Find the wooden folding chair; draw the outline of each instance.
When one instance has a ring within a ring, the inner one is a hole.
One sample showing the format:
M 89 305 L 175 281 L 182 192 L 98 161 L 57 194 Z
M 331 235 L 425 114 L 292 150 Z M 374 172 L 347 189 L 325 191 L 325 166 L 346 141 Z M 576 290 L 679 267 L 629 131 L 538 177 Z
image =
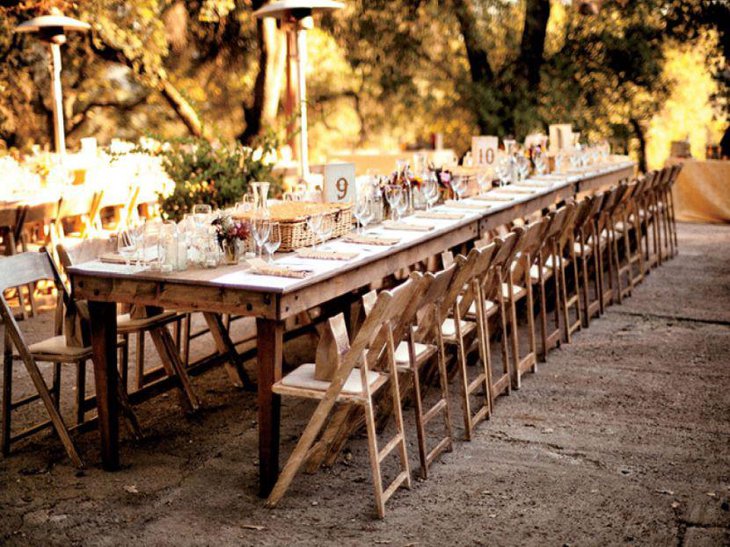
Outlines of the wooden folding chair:
M 85 397 L 85 364 L 92 356 L 91 346 L 77 347 L 70 345 L 62 331 L 64 312 L 68 307 L 74 305 L 48 253 L 44 251 L 37 253 L 23 253 L 0 260 L 0 311 L 5 327 L 5 336 L 2 405 L 2 451 L 5 456 L 9 454 L 11 443 L 50 427 L 58 434 L 72 462 L 78 467 L 84 467 L 60 412 L 61 378 L 61 364 L 74 364 L 77 370 L 76 401 L 77 414 L 82 407 Z M 8 287 L 33 283 L 39 281 L 48 281 L 54 284 L 59 294 L 54 337 L 32 344 L 27 343 L 2 293 Z M 13 435 L 11 428 L 11 412 L 38 400 L 42 400 L 50 419 Z M 17 351 L 35 387 L 36 394 L 16 401 L 12 400 L 13 361 L 13 346 Z M 120 387 L 119 394 L 123 414 L 131 424 L 133 433 L 139 436 L 139 426 L 124 391 Z M 39 362 L 53 363 L 53 386 L 49 389 L 38 366 Z
M 534 303 L 530 273 L 533 264 L 537 262 L 543 244 L 548 223 L 544 221 L 539 221 L 526 226 L 517 245 L 517 251 L 507 273 L 507 282 L 502 284 L 502 296 L 509 302 L 512 348 L 513 368 L 512 388 L 520 389 L 522 374 L 527 371 L 537 372 L 537 349 L 534 320 Z M 528 349 L 526 354 L 521 355 L 517 315 L 517 303 L 526 299 L 526 309 L 528 333 Z
M 20 205 L 13 207 L 5 207 L 0 210 L 0 236 L 2 236 L 3 242 L 2 254 L 5 256 L 11 256 L 18 253 L 22 238 L 22 232 L 27 206 Z M 34 287 L 30 284 L 27 288 L 30 305 L 30 314 L 26 308 L 25 299 L 23 292 L 24 286 L 15 287 L 15 297 L 18 301 L 18 305 L 21 319 L 26 319 L 30 316 L 32 317 L 35 313 Z
M 675 210 L 672 189 L 682 169 L 682 165 L 680 164 L 664 168 L 664 176 L 661 180 L 657 197 L 658 205 L 664 230 L 664 237 L 667 257 L 671 257 L 676 256 L 678 247 Z
M 487 250 L 473 249 L 466 258 L 461 254 L 454 259 L 457 269 L 451 284 L 441 304 L 440 316 L 444 318 L 441 328 L 445 345 L 455 348 L 457 367 L 460 378 L 460 387 L 464 424 L 464 435 L 466 440 L 471 440 L 476 425 L 491 414 L 491 402 L 489 382 L 490 374 L 490 358 L 485 347 L 483 322 L 485 316 L 483 312 L 483 298 L 479 282 L 482 269 L 486 269 L 493 253 L 493 246 Z M 471 379 L 467 357 L 475 347 L 469 340 L 474 340 L 478 354 L 480 367 L 475 378 Z M 478 401 L 471 402 L 476 394 Z M 471 314 L 472 320 L 466 319 Z
M 600 248 L 594 249 L 594 243 L 599 241 L 596 235 L 596 218 L 600 213 L 604 197 L 603 192 L 587 197 L 578 203 L 573 226 L 574 239 L 573 249 L 580 268 L 581 286 L 584 326 L 589 327 L 591 317 L 600 315 L 601 307 L 601 286 L 600 282 L 601 266 L 600 262 L 601 253 Z M 593 299 L 591 299 L 591 292 L 590 288 L 591 282 L 589 271 L 593 271 Z
M 186 411 L 198 411 L 200 402 L 174 342 L 167 328 L 170 324 L 182 321 L 183 315 L 176 312 L 150 308 L 140 317 L 132 316 L 131 312 L 123 313 L 117 316 L 117 333 L 128 343 L 131 335 L 135 335 L 137 341 L 136 362 L 136 389 L 141 389 L 153 378 L 157 377 L 157 369 L 146 371 L 144 365 L 144 336 L 149 333 L 158 353 L 163 369 L 167 376 L 176 378 L 181 397 L 181 402 Z M 111 241 L 102 239 L 87 239 L 70 248 L 60 243 L 57 250 L 61 264 L 64 269 L 96 259 L 105 253 L 114 251 Z M 121 370 L 124 388 L 128 390 L 128 366 Z
M 376 508 L 379 517 L 384 517 L 386 502 L 401 485 L 410 488 L 411 482 L 403 424 L 393 333 L 393 326 L 402 311 L 414 297 L 419 285 L 419 274 L 412 274 L 411 278 L 392 291 L 381 291 L 372 309 L 344 355 L 330 382 L 314 380 L 315 364 L 303 364 L 274 384 L 273 391 L 280 395 L 320 400 L 300 439 L 287 461 L 267 501 L 268 507 L 276 506 L 283 496 L 303 463 L 327 419 L 335 403 L 354 404 L 364 408 L 371 470 L 374 486 Z M 379 449 L 372 395 L 389 382 L 396 433 L 383 447 Z M 397 448 L 399 473 L 389 486 L 383 487 L 381 465 L 385 458 Z M 371 369 L 371 363 L 379 362 L 385 352 L 388 370 L 376 371 Z M 377 336 L 383 328 L 386 335 Z
M 607 306 L 614 302 L 614 275 L 617 267 L 618 253 L 616 245 L 616 234 L 613 228 L 614 221 L 613 216 L 616 207 L 624 190 L 624 186 L 614 186 L 605 192 L 600 212 L 596 219 L 596 226 L 594 230 L 594 235 L 588 242 L 594 252 L 598 252 L 600 270 L 599 281 L 601 298 L 600 303 L 601 313 L 604 313 Z
M 641 218 L 642 198 L 648 185 L 653 181 L 650 177 L 642 176 L 629 185 L 632 189 L 624 196 L 623 205 L 619 213 L 620 219 L 616 224 L 616 230 L 622 235 L 624 246 L 624 255 L 626 259 L 626 266 L 619 272 L 626 272 L 630 289 L 643 281 L 645 269 L 643 248 L 645 236 Z
M 485 352 L 487 352 L 487 361 L 491 363 L 491 332 L 498 331 L 500 340 L 502 369 L 498 374 L 490 367 L 489 371 L 490 393 L 490 405 L 492 409 L 496 398 L 503 394 L 507 395 L 511 393 L 513 370 L 510 357 L 510 343 L 509 318 L 510 314 L 507 305 L 509 299 L 504 297 L 503 285 L 509 274 L 508 272 L 518 249 L 519 239 L 524 232 L 523 228 L 507 233 L 504 237 L 496 238 L 492 243 L 495 247 L 489 268 L 481 273 L 481 290 L 484 301 L 484 324 Z M 489 322 L 494 319 L 497 323 L 495 330 L 489 328 Z M 470 312 L 476 313 L 475 306 Z
M 626 297 L 631 295 L 634 287 L 633 264 L 635 256 L 633 252 L 629 236 L 629 223 L 628 219 L 632 195 L 638 186 L 637 180 L 619 186 L 622 190 L 611 215 L 611 228 L 613 235 L 613 250 L 616 267 L 617 293 L 619 304 Z M 641 259 L 642 253 L 638 251 L 637 256 Z M 627 284 L 622 281 L 625 275 Z M 619 247 L 621 240 L 623 245 Z

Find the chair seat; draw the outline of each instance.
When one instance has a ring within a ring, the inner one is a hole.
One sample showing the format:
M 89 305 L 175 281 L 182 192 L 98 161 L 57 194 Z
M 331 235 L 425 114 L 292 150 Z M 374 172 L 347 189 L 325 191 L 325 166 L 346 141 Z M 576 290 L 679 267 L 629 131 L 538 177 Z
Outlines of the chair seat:
M 395 351 L 395 360 L 398 365 L 409 364 L 410 360 L 409 351 L 407 342 L 403 341 L 397 347 Z M 425 355 L 432 352 L 435 348 L 435 346 L 418 343 L 414 343 L 415 356 L 417 362 Z
M 578 242 L 574 242 L 574 251 L 576 255 L 581 256 L 585 255 L 586 256 L 590 256 L 592 253 L 592 249 L 591 245 L 586 244 L 583 246 Z
M 150 317 L 137 319 L 132 319 L 128 313 L 118 315 L 117 320 L 117 328 L 120 333 L 128 332 L 151 329 L 155 327 L 163 326 L 177 318 L 178 313 L 174 311 L 166 311 Z
M 67 345 L 65 335 L 59 335 L 30 345 L 28 349 L 35 359 L 46 361 L 71 362 L 82 359 L 89 359 L 92 354 L 92 347 L 72 347 Z
M 504 299 L 508 299 L 511 297 L 515 299 L 519 299 L 527 293 L 526 289 L 517 285 L 512 285 L 512 294 L 510 295 L 509 283 L 502 283 L 502 296 Z
M 542 275 L 543 279 L 547 279 L 552 276 L 553 270 L 553 256 L 550 256 L 542 268 Z M 540 274 L 540 269 L 538 264 L 533 264 L 530 269 L 530 276 L 532 284 L 538 283 L 540 280 L 539 272 Z
M 485 311 L 488 317 L 497 306 L 496 302 L 489 300 L 485 300 Z M 472 318 L 476 317 L 477 311 L 477 303 L 473 301 L 467 312 L 467 317 Z
M 321 398 L 330 386 L 330 382 L 315 379 L 315 363 L 306 363 L 296 368 L 273 386 L 273 392 L 313 398 Z M 342 395 L 364 396 L 360 370 L 356 368 L 351 371 L 341 391 Z M 368 371 L 368 384 L 373 391 L 383 384 L 387 376 L 374 371 Z
M 445 338 L 449 339 L 453 339 L 456 335 L 456 324 L 453 318 L 447 318 L 442 324 L 442 333 Z M 461 320 L 461 328 L 462 334 L 466 334 L 475 328 L 476 324 L 472 322 Z

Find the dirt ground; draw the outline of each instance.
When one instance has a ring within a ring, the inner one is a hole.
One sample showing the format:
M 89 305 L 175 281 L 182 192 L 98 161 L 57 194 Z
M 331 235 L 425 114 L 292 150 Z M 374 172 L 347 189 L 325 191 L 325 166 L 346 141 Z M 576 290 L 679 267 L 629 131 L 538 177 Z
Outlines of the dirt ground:
M 74 437 L 90 468 L 81 474 L 71 466 L 55 436 L 42 434 L 17 445 L 9 458 L 0 459 L 0 543 L 10 545 L 455 545 L 597 545 L 629 543 L 647 545 L 730 545 L 730 226 L 680 225 L 680 256 L 654 271 L 625 304 L 617 305 L 575 337 L 572 344 L 552 352 L 536 374 L 525 376 L 522 389 L 498 400 L 494 417 L 479 427 L 473 442 L 456 442 L 455 450 L 434 463 L 429 481 L 414 480 L 412 491 L 401 490 L 389 501 L 385 520 L 375 519 L 365 439 L 351 439 L 347 453 L 333 468 L 298 476 L 278 509 L 269 510 L 257 496 L 257 448 L 255 396 L 232 388 L 221 368 L 193 379 L 206 404 L 199 417 L 184 417 L 172 392 L 137 407 L 147 437 L 142 442 L 122 441 L 123 470 L 110 474 L 99 469 L 96 431 Z M 282 461 L 291 449 L 312 408 L 310 404 L 286 400 L 282 414 Z M 49 323 L 48 314 L 23 324 L 33 340 Z M 418 468 L 414 430 L 407 409 L 412 466 Z M 29 386 L 22 370 L 15 370 L 19 394 Z M 460 438 L 459 409 L 455 406 L 453 419 Z

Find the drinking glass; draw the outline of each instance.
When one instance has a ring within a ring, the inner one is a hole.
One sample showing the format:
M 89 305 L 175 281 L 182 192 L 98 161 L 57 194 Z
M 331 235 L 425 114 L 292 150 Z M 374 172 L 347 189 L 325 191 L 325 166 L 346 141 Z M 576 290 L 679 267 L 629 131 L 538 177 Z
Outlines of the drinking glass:
M 149 261 L 151 270 L 159 270 L 161 267 L 161 261 L 160 240 L 162 225 L 162 221 L 147 221 L 144 226 L 143 233 L 143 243 L 138 252 L 138 265 L 140 265 L 140 261 Z
M 360 218 L 360 222 L 362 226 L 363 233 L 367 226 L 375 217 L 375 204 L 373 200 L 368 196 L 363 196 L 366 203 L 363 210 Z
M 252 233 L 255 244 L 257 248 L 257 253 L 259 257 L 263 256 L 264 245 L 270 237 L 271 227 L 271 222 L 269 218 L 264 216 L 255 216 L 252 223 Z
M 479 190 L 480 194 L 487 192 L 491 186 L 491 170 L 488 168 L 482 168 L 477 174 L 477 183 Z
M 516 163 L 518 179 L 520 182 L 525 180 L 529 174 L 530 168 L 530 163 L 528 159 L 524 155 L 520 154 L 516 157 Z
M 316 241 L 319 236 L 323 223 L 324 219 L 324 215 L 320 213 L 311 215 L 307 218 L 307 226 L 314 236 L 315 240 L 315 248 L 317 248 Z
M 132 258 L 134 258 L 138 251 L 139 240 L 138 235 L 134 230 L 131 229 L 126 231 L 121 231 L 116 234 L 117 250 L 120 256 L 124 259 L 127 266 L 130 266 Z
M 389 205 L 391 209 L 391 214 L 392 220 L 397 221 L 398 211 L 398 207 L 400 203 L 404 201 L 403 198 L 403 188 L 398 185 L 387 185 L 385 191 L 385 195 Z
M 464 176 L 458 175 L 454 175 L 452 179 L 451 185 L 456 197 L 457 201 L 461 200 L 466 191 L 466 180 Z
M 323 247 L 325 242 L 332 236 L 334 229 L 334 223 L 332 219 L 323 215 L 322 216 L 322 221 L 319 233 L 320 240 Z
M 511 179 L 512 159 L 510 155 L 506 154 L 501 154 L 497 162 L 496 171 L 497 176 L 499 180 L 500 187 L 510 183 Z
M 277 222 L 270 222 L 270 226 L 269 235 L 268 239 L 264 242 L 264 248 L 267 254 L 267 258 L 268 262 L 273 262 L 273 254 L 277 251 L 281 244 L 281 235 L 280 224 Z
M 426 199 L 427 205 L 427 209 L 430 209 L 433 205 L 438 199 L 438 182 L 434 173 L 429 173 L 424 179 L 423 191 Z
M 212 213 L 212 206 L 208 204 L 195 204 L 192 211 L 197 227 L 202 228 L 206 221 Z
M 361 195 L 357 198 L 353 212 L 353 216 L 356 218 L 358 225 L 359 231 L 362 232 L 363 221 L 363 217 L 367 216 L 372 207 L 370 198 L 365 195 Z
M 538 150 L 534 154 L 533 161 L 535 166 L 535 170 L 538 175 L 543 175 L 547 170 L 546 159 L 542 151 Z

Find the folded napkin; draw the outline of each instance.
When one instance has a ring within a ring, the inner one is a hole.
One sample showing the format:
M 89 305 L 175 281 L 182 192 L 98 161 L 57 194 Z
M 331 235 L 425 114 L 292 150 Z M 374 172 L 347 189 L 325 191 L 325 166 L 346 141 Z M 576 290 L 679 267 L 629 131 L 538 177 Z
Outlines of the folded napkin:
M 288 267 L 274 264 L 267 263 L 261 259 L 251 259 L 247 261 L 251 267 L 248 271 L 248 273 L 271 276 L 302 279 L 307 277 L 313 273 L 311 270 L 297 269 L 292 269 Z
M 103 263 L 114 264 L 126 264 L 128 260 L 117 253 L 110 252 L 101 255 L 98 257 L 99 261 Z M 131 262 L 136 262 L 136 260 L 132 259 Z
M 358 252 L 337 251 L 327 250 L 318 250 L 310 248 L 304 248 L 297 250 L 297 255 L 302 258 L 326 260 L 349 260 L 360 256 Z
M 350 243 L 369 245 L 376 245 L 389 246 L 394 245 L 400 242 L 400 238 L 390 238 L 374 235 L 356 234 L 352 233 L 344 237 L 343 241 Z
M 540 183 L 527 183 L 521 182 L 523 183 L 516 183 L 516 187 L 515 190 L 522 193 L 537 193 L 545 191 L 550 185 L 540 185 Z
M 447 200 L 444 204 L 448 207 L 465 209 L 476 210 L 484 210 L 490 207 L 489 206 L 480 204 L 470 203 L 461 201 L 451 200 Z
M 382 226 L 386 229 L 394 230 L 413 231 L 429 231 L 433 230 L 433 226 L 417 225 L 404 222 L 385 221 Z
M 515 194 L 513 193 L 522 194 L 531 194 L 536 193 L 536 190 L 529 189 L 522 186 L 511 185 L 508 187 L 504 187 L 501 189 L 494 190 L 494 192 L 497 192 L 501 194 Z
M 500 196 L 492 192 L 487 193 L 472 197 L 471 199 L 482 201 L 494 202 L 495 201 L 502 201 L 507 202 L 512 201 L 512 198 L 505 196 Z
M 430 211 L 420 211 L 413 215 L 417 218 L 431 219 L 454 220 L 458 220 L 464 218 L 464 214 Z

